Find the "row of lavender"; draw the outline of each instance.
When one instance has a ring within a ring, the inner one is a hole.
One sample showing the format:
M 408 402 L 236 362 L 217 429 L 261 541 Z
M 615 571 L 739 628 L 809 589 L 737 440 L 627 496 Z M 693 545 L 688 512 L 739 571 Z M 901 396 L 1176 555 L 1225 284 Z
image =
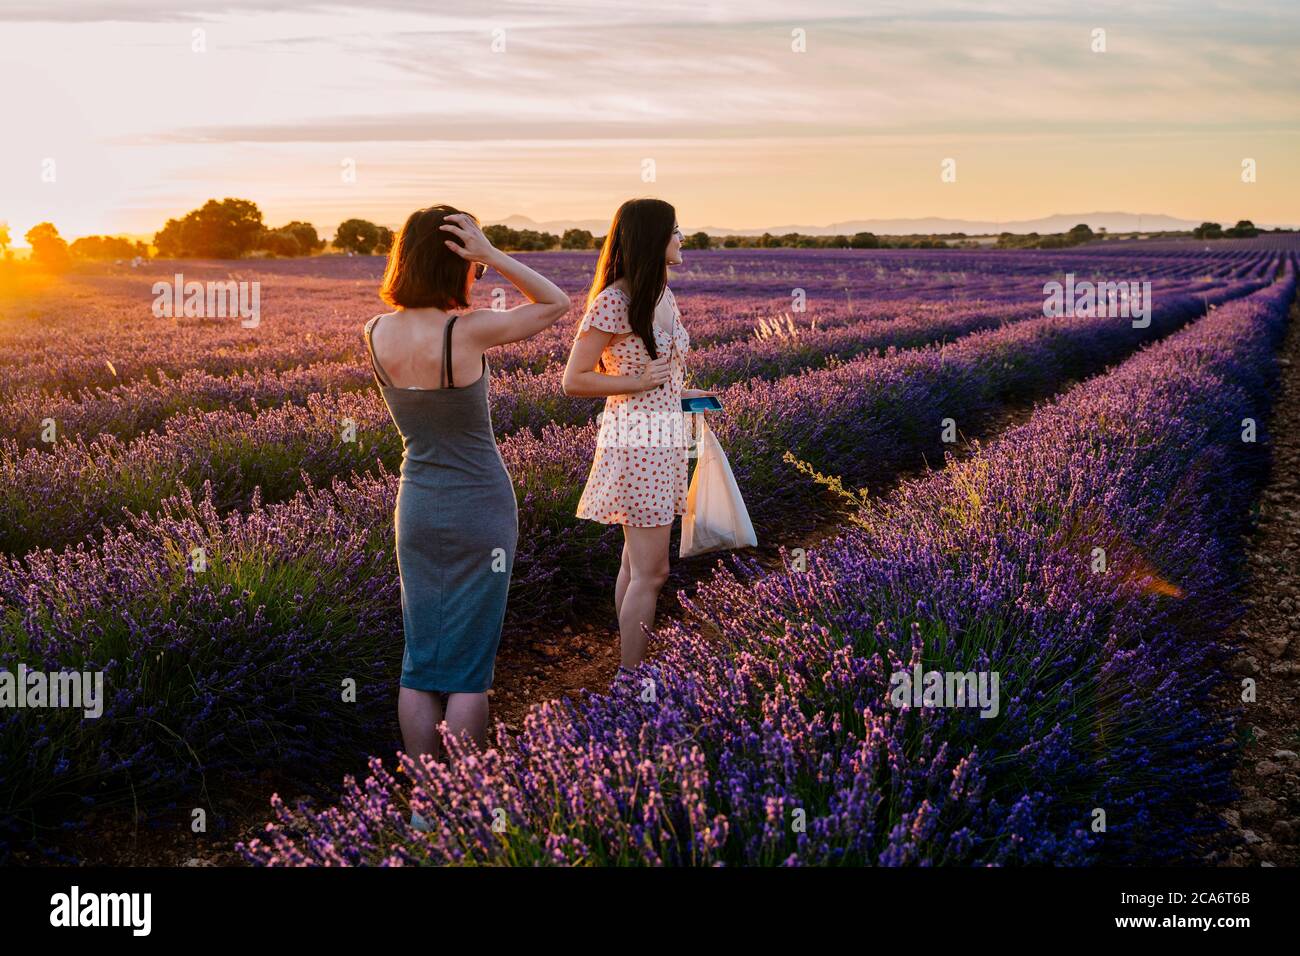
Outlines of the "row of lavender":
M 376 391 L 332 392 L 309 396 L 304 405 L 287 405 L 261 412 L 201 411 L 175 416 L 164 433 L 150 433 L 125 443 L 111 435 L 61 442 L 48 451 L 0 441 L 0 551 L 17 555 L 38 547 L 63 547 L 121 521 L 124 512 L 148 513 L 181 486 L 196 488 L 209 481 L 217 509 L 247 505 L 258 488 L 263 501 L 281 501 L 303 487 L 303 476 L 317 483 L 382 462 L 390 472 L 401 462 L 401 442 Z M 1016 319 L 1037 329 L 1069 326 L 1076 337 L 1091 325 L 1081 319 L 1029 319 L 1033 306 L 1022 303 L 1011 311 L 972 309 L 918 319 L 865 323 L 801 335 L 799 339 L 722 345 L 691 355 L 694 379 L 724 385 L 727 402 L 740 387 L 740 408 L 729 408 L 727 422 L 744 421 L 753 393 L 744 383 L 758 377 L 787 375 L 791 381 L 776 384 L 776 397 L 807 391 L 808 383 L 790 372 L 868 353 L 885 346 L 912 345 L 957 336 L 951 347 L 916 351 L 922 368 L 914 370 L 907 352 L 848 362 L 845 388 L 879 368 L 886 381 L 896 368 L 932 390 L 946 379 L 929 375 L 928 365 L 969 377 L 962 342 L 974 332 Z M 555 442 L 554 426 L 567 426 L 559 445 L 584 441 L 598 403 L 563 396 L 557 371 L 539 374 L 520 371 L 501 377 L 491 397 L 494 426 L 499 436 L 545 429 Z M 1188 293 L 1186 285 L 1172 285 L 1159 296 L 1161 315 L 1183 314 L 1197 302 L 1214 303 L 1250 290 L 1267 280 L 1241 280 Z M 1022 343 L 1003 329 L 999 341 L 1021 378 L 1041 375 L 1049 385 L 1061 374 L 1054 365 L 1032 366 L 1044 356 L 1031 352 L 1009 354 Z M 950 414 L 969 426 L 986 406 L 959 394 L 949 397 Z M 853 392 L 850 402 L 891 400 L 888 394 L 870 389 Z M 559 480 L 568 489 L 585 479 L 585 469 L 568 468 Z M 1006 373 L 992 378 L 1019 389 L 1020 380 Z M 766 427 L 756 435 L 781 440 L 785 432 Z M 1110 318 L 1105 326 L 1122 329 L 1128 320 Z M 829 381 L 844 377 L 834 366 L 823 376 Z M 987 339 L 969 339 L 982 354 Z M 571 459 L 591 461 L 589 449 Z M 1129 331 L 1134 343 L 1148 336 Z M 529 448 L 526 434 L 516 437 Z M 770 441 L 762 454 L 770 457 Z
M 724 385 L 743 375 L 767 377 L 817 365 L 833 355 L 842 358 L 890 345 L 902 349 L 942 340 L 1041 311 L 1042 295 L 1021 298 L 1018 286 L 982 300 L 965 297 L 963 306 L 915 300 L 858 303 L 853 312 L 824 308 L 771 322 L 773 332 L 767 340 L 755 340 L 755 321 L 744 300 L 730 300 L 728 310 L 686 300 L 692 339 L 690 366 L 692 384 L 701 387 Z M 82 388 L 71 394 L 34 387 L 18 388 L 0 410 L 0 440 L 11 439 L 20 448 L 52 449 L 64 440 L 109 434 L 124 441 L 152 430 L 174 430 L 177 423 L 168 420 L 185 413 L 218 410 L 252 412 L 289 404 L 305 404 L 312 394 L 368 389 L 373 380 L 366 360 L 330 361 L 289 369 L 265 368 L 221 375 L 195 367 L 176 377 L 159 368 L 154 374 L 107 388 Z M 504 434 L 515 429 L 513 393 L 557 396 L 562 355 L 547 335 L 548 363 L 538 372 L 533 356 L 522 353 L 536 344 L 520 343 L 493 350 L 488 361 L 496 375 L 505 377 L 506 394 L 495 394 L 494 417 Z M 1221 280 L 1202 277 L 1153 280 L 1153 296 L 1194 289 L 1207 290 Z M 566 321 L 557 330 L 567 340 L 571 327 Z M 1258 264 L 1264 273 L 1271 262 L 1266 257 Z
M 65 437 L 77 426 L 99 427 L 100 437 L 88 441 L 80 436 L 48 446 L 0 440 L 0 550 L 17 554 L 35 547 L 60 547 L 119 520 L 123 511 L 148 511 L 180 486 L 196 487 L 210 479 L 220 509 L 247 503 L 258 486 L 263 500 L 281 500 L 300 488 L 300 471 L 318 482 L 382 460 L 391 471 L 400 463 L 401 446 L 381 399 L 371 386 L 356 392 L 336 386 L 339 381 L 369 386 L 374 381 L 368 366 L 330 364 L 324 368 L 325 382 L 313 368 L 230 379 L 192 372 L 186 378 L 207 391 L 201 398 L 170 383 L 126 386 L 106 401 L 51 407 L 42 394 L 11 403 L 7 415 L 20 421 L 29 438 L 38 438 L 52 427 Z M 884 348 L 913 346 L 957 336 L 1033 314 L 1030 302 L 995 309 L 935 310 L 919 318 L 901 317 L 796 333 L 764 342 L 731 342 L 691 353 L 692 379 L 699 384 L 728 385 L 750 377 L 775 376 Z M 590 422 L 600 403 L 563 395 L 559 367 L 540 373 L 518 370 L 496 375 L 489 398 L 497 436 L 550 424 L 577 425 Z M 158 410 L 176 408 L 177 400 L 197 406 L 164 419 L 162 431 L 123 441 L 114 434 L 113 424 L 129 427 Z M 311 388 L 302 401 L 260 409 L 270 390 Z M 240 394 L 253 408 L 239 410 Z M 204 410 L 209 401 L 221 410 Z
M 339 804 L 320 812 L 272 801 L 277 820 L 241 851 L 260 864 L 859 864 L 1168 863 L 1195 859 L 1222 824 L 1216 813 L 1230 796 L 1233 717 L 1214 696 L 1227 677 L 1222 631 L 1234 614 L 1235 559 L 1267 445 L 1242 442 L 1242 422 L 1265 420 L 1276 370 L 1274 355 L 1295 290 L 1295 270 L 1276 286 L 1239 301 L 1049 406 L 978 454 L 865 507 L 859 528 L 779 573 L 720 573 L 691 603 L 690 621 L 663 629 L 655 656 L 615 693 L 536 706 L 517 737 L 498 726 L 496 746 L 480 756 L 420 767 L 399 756 L 413 789 L 374 758 L 364 783 L 348 778 Z M 994 712 L 896 698 L 894 675 L 915 670 L 1000 675 Z M 434 823 L 429 833 L 408 826 L 409 808 Z
M 238 319 L 217 317 L 161 319 L 153 315 L 153 281 L 171 282 L 175 271 L 196 282 L 211 270 L 198 263 L 158 264 L 167 272 L 125 276 L 84 276 L 64 284 L 56 301 L 47 292 L 4 302 L 0 314 L 0 396 L 32 391 L 70 398 L 83 389 L 108 389 L 164 374 L 175 377 L 197 366 L 222 377 L 263 369 L 280 371 L 322 362 L 364 362 L 358 325 L 380 309 L 373 280 L 340 281 L 335 275 L 349 260 L 332 257 L 309 264 L 319 275 L 282 274 L 268 262 L 232 272 L 226 262 L 211 281 L 259 282 L 262 318 L 256 328 L 243 328 Z M 673 281 L 697 346 L 748 335 L 758 319 L 794 310 L 796 293 L 820 327 L 885 318 L 926 307 L 998 303 L 1040 295 L 1043 282 L 1073 272 L 1078 278 L 1147 279 L 1246 278 L 1263 268 L 1267 255 L 1258 251 L 1197 253 L 1178 258 L 1133 256 L 1117 271 L 1113 257 L 1074 254 L 986 253 L 935 259 L 860 250 L 834 251 L 758 250 L 743 254 L 723 252 L 691 257 L 685 269 L 674 270 Z M 495 351 L 496 368 L 540 370 L 565 355 L 594 262 L 589 254 L 545 254 L 529 260 L 572 295 L 575 316 L 527 342 Z M 477 285 L 474 306 L 513 305 L 519 295 L 494 273 Z
M 153 281 L 174 282 L 174 276 L 86 276 L 67 283 L 60 298 L 53 305 L 48 294 L 32 294 L 28 299 L 6 303 L 6 320 L 12 312 L 19 321 L 0 321 L 0 394 L 26 389 L 51 393 L 58 389 L 109 388 L 161 373 L 179 374 L 198 365 L 215 374 L 227 375 L 257 369 L 289 369 L 303 364 L 364 359 L 358 327 L 366 317 L 384 309 L 375 296 L 375 283 L 343 283 L 330 278 L 281 278 L 256 271 L 233 273 L 233 282 L 259 283 L 259 321 L 255 328 L 244 328 L 236 316 L 158 318 L 153 313 Z M 883 289 L 880 283 L 897 277 L 861 263 L 843 279 L 844 289 L 806 285 L 819 274 L 796 271 L 803 261 L 780 262 L 756 277 L 737 272 L 728 289 L 713 292 L 714 283 L 694 281 L 690 271 L 674 276 L 688 320 L 701 342 L 747 335 L 759 317 L 792 310 L 794 290 L 803 289 L 802 306 L 824 326 L 865 318 L 885 318 L 906 307 L 942 304 L 952 297 L 951 281 L 923 272 L 892 290 Z M 564 355 L 593 262 L 588 259 L 586 277 L 564 268 L 565 260 L 538 263 L 574 298 L 574 316 L 532 339 L 496 350 L 496 367 L 540 369 Z M 1028 298 L 1036 284 L 1012 274 L 967 290 L 963 300 L 1003 299 L 1014 290 Z M 508 283 L 499 277 L 483 279 L 475 288 L 474 307 L 508 307 L 522 301 Z M 1232 262 L 1220 261 L 1207 265 L 1215 275 L 1229 277 L 1237 270 Z M 1168 270 L 1156 268 L 1158 279 Z
M 303 405 L 316 394 L 369 390 L 375 382 L 368 360 L 348 362 L 328 362 L 282 371 L 266 370 L 221 376 L 196 368 L 175 379 L 162 373 L 157 380 L 145 379 L 108 389 L 83 390 L 75 396 L 21 389 L 0 412 L 0 439 L 10 438 L 21 448 L 54 449 L 63 440 L 107 434 L 125 440 L 149 431 L 178 431 L 184 427 L 183 414 L 215 410 L 257 412 L 289 404 Z M 1038 312 L 1042 301 L 1015 300 L 961 308 L 916 305 L 875 320 L 862 313 L 854 322 L 813 323 L 822 316 L 803 316 L 782 321 L 767 339 L 733 337 L 739 327 L 755 332 L 755 326 L 732 316 L 704 319 L 696 332 L 702 343 L 690 351 L 690 373 L 697 386 L 725 385 L 743 376 L 772 377 L 805 367 L 816 367 L 833 356 L 844 358 L 885 346 L 908 348 L 953 337 Z M 518 411 L 514 394 L 560 396 L 561 362 L 554 362 L 541 371 L 512 366 L 508 346 L 487 353 L 493 375 L 493 417 L 500 435 L 515 430 L 514 417 L 541 419 L 539 412 Z M 592 404 L 576 403 L 574 414 L 590 420 Z M 51 420 L 57 427 L 56 442 L 45 441 Z M 1168 289 L 1186 289 L 1186 283 L 1170 284 Z
M 108 694 L 103 717 L 88 722 L 66 712 L 11 710 L 0 727 L 0 799 L 30 810 L 74 789 L 112 797 L 125 780 L 135 794 L 176 791 L 200 769 L 255 769 L 276 763 L 352 754 L 384 735 L 391 713 L 391 679 L 401 652 L 398 582 L 391 550 L 395 476 L 383 471 L 304 491 L 286 502 L 223 515 L 208 498 L 164 501 L 159 517 L 132 519 L 95 545 L 0 559 L 0 665 L 103 670 Z M 736 385 L 724 394 L 729 413 L 716 425 L 762 537 L 789 530 L 826 502 L 817 486 L 780 460 L 787 449 L 856 484 L 942 452 L 942 418 L 953 415 L 966 428 L 993 414 L 1002 402 L 1048 393 L 1063 378 L 1091 372 L 1203 314 L 1199 295 L 1160 303 L 1147 330 L 1114 318 L 1036 319 L 973 335 L 943 347 L 868 359 L 773 382 Z M 511 622 L 543 620 L 603 600 L 617 564 L 618 531 L 572 517 L 595 440 L 594 427 L 551 427 L 538 436 L 525 432 L 501 442 L 520 502 L 520 533 L 510 605 Z M 340 702 L 339 687 L 355 680 L 357 702 Z M 1249 283 L 1221 291 L 1225 301 Z

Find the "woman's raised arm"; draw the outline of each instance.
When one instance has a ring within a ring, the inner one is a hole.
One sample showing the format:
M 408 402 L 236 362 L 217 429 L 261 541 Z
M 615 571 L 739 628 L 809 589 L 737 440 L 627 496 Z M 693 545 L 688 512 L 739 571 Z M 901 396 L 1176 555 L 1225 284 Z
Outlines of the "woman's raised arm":
M 445 240 L 449 248 L 468 261 L 482 263 L 495 269 L 529 299 L 529 303 L 507 310 L 476 309 L 470 321 L 465 321 L 458 328 L 459 332 L 472 338 L 475 344 L 483 349 L 529 338 L 552 325 L 568 312 L 571 304 L 569 297 L 555 284 L 531 268 L 495 248 L 472 219 L 465 214 L 451 215 L 441 228 L 457 235 L 464 245 L 458 244 L 449 238 Z

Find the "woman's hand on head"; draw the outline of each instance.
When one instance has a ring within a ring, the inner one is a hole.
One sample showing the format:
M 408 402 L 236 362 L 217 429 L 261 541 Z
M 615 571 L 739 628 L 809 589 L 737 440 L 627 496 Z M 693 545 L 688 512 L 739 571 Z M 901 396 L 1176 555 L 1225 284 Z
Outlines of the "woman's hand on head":
M 462 240 L 459 244 L 449 238 L 444 240 L 450 249 L 468 261 L 488 263 L 497 251 L 474 220 L 466 214 L 460 213 L 447 216 L 445 221 L 439 228 L 453 234 Z

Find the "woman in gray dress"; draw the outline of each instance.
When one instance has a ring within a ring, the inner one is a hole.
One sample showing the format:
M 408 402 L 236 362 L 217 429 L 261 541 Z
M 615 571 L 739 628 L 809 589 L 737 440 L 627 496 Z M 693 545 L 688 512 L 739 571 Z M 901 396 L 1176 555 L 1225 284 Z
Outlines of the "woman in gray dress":
M 570 299 L 548 279 L 491 246 L 473 217 L 446 205 L 419 210 L 410 216 L 392 245 L 380 295 L 395 311 L 373 317 L 365 327 L 366 342 L 381 395 L 402 438 L 404 451 L 394 518 L 405 644 L 397 708 L 405 752 L 414 757 L 428 753 L 441 760 L 438 726 L 445 718 L 451 735 L 466 734 L 482 747 L 487 742 L 488 698 L 504 616 L 518 530 L 516 497 L 494 437 L 488 403 L 488 348 L 529 338 L 552 325 L 569 311 Z M 496 269 L 530 301 L 509 310 L 469 309 L 472 287 L 489 266 Z

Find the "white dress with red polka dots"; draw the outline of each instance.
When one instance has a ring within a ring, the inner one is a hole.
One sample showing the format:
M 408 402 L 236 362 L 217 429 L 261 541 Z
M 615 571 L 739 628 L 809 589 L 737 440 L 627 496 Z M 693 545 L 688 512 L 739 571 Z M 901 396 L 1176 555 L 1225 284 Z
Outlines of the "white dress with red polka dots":
M 670 380 L 652 390 L 607 397 L 593 464 L 575 516 L 608 524 L 653 527 L 671 524 L 675 516 L 685 513 L 688 485 L 688 426 L 680 406 L 685 374 L 683 356 L 690 346 L 673 294 L 667 287 L 663 296 L 674 313 L 673 333 L 652 325 L 659 357 L 672 355 Z M 631 330 L 628 313 L 630 298 L 615 286 L 609 286 L 599 294 L 583 317 L 578 334 L 592 327 L 619 335 L 602 352 L 603 374 L 639 376 L 651 359 L 643 340 Z

